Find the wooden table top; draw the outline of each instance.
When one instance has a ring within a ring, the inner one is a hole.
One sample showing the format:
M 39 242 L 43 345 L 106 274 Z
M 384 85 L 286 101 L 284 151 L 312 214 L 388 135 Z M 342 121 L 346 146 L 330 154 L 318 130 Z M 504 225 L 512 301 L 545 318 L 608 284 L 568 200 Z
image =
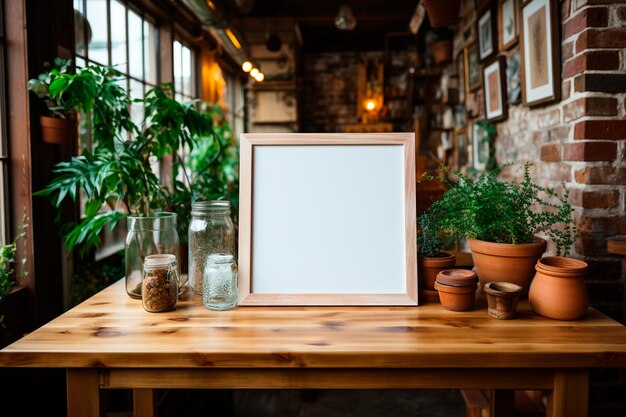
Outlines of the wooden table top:
M 0 366 L 49 367 L 184 368 L 207 367 L 260 367 L 267 368 L 300 367 L 481 368 L 626 367 L 626 328 L 591 308 L 585 320 L 568 322 L 545 319 L 534 314 L 525 300 L 519 305 L 520 318 L 509 321 L 488 318 L 484 301 L 473 312 L 459 313 L 447 311 L 436 303 L 415 307 L 241 307 L 230 311 L 218 312 L 205 309 L 199 298 L 186 289 L 175 311 L 157 314 L 144 312 L 140 301 L 127 297 L 121 280 L 42 327 L 0 351 Z

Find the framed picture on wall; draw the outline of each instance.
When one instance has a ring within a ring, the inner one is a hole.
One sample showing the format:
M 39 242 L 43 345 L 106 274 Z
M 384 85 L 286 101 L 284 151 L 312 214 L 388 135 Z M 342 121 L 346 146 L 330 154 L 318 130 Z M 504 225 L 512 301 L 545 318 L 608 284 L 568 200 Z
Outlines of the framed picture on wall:
M 487 119 L 491 121 L 498 121 L 505 120 L 508 116 L 508 104 L 506 86 L 505 61 L 505 57 L 499 57 L 489 65 L 485 66 L 483 71 L 485 106 L 485 114 Z
M 478 89 L 481 85 L 481 75 L 478 52 L 478 44 L 475 43 L 464 49 L 464 64 L 465 78 L 466 92 L 467 94 Z
M 521 10 L 521 66 L 522 96 L 523 104 L 527 106 L 533 106 L 550 102 L 560 99 L 560 45 L 558 26 L 557 0 L 532 0 L 525 3 Z
M 458 102 L 465 102 L 466 85 L 465 66 L 464 51 L 462 50 L 458 55 L 456 60 L 457 68 L 457 74 L 459 82 L 458 89 L 459 93 Z
M 480 126 L 480 122 L 476 122 L 472 124 L 472 150 L 473 168 L 478 171 L 483 172 L 489 159 L 490 143 L 488 133 Z
M 517 43 L 518 39 L 518 29 L 519 25 L 518 20 L 518 0 L 498 0 L 498 29 L 499 49 L 502 51 L 507 50 Z
M 454 163 L 454 167 L 458 170 L 460 170 L 467 165 L 468 161 L 468 136 L 466 127 L 463 127 L 455 129 Z
M 478 37 L 479 57 L 481 61 L 489 60 L 497 51 L 497 33 L 496 29 L 494 11 L 493 7 L 487 7 L 479 14 L 477 31 Z

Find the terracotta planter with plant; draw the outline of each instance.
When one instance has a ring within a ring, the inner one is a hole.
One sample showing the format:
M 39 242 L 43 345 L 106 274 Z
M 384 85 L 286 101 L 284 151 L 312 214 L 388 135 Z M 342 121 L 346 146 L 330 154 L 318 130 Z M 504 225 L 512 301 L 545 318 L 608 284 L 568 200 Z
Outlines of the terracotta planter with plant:
M 442 251 L 442 241 L 440 235 L 440 231 L 437 225 L 437 220 L 426 210 L 418 219 L 418 236 L 417 240 L 418 248 L 418 272 L 420 299 L 429 302 L 439 302 L 439 295 L 435 288 L 435 281 L 438 273 L 443 270 L 453 268 L 456 262 L 456 257 L 448 253 Z
M 530 287 L 529 300 L 534 311 L 544 317 L 559 320 L 576 320 L 585 316 L 588 309 L 588 295 L 585 283 L 583 279 L 588 266 L 585 262 L 574 258 L 549 256 L 540 259 L 536 265 L 536 274 Z
M 436 28 L 454 24 L 459 20 L 460 0 L 424 0 L 423 5 L 427 12 L 431 27 Z
M 448 188 L 441 199 L 433 203 L 429 210 L 438 220 L 438 227 L 445 235 L 469 239 L 472 256 L 481 285 L 495 281 L 509 281 L 524 287 L 527 292 L 534 273 L 534 265 L 546 249 L 546 242 L 536 236 L 541 234 L 554 242 L 558 255 L 566 254 L 578 236 L 572 219 L 573 209 L 569 203 L 567 189 L 561 195 L 532 181 L 530 172 L 532 164 L 528 162 L 524 166 L 523 176 L 521 181 L 498 179 L 501 169 L 493 169 L 474 178 L 447 167 L 442 167 L 444 176 L 440 178 L 425 176 L 426 180 L 437 179 L 448 183 Z M 454 181 L 448 181 L 448 175 L 454 176 Z
M 72 144 L 76 137 L 77 125 L 75 118 L 65 118 L 67 119 L 42 115 L 40 118 L 40 123 L 42 136 L 42 140 L 47 143 L 64 145 L 68 145 Z

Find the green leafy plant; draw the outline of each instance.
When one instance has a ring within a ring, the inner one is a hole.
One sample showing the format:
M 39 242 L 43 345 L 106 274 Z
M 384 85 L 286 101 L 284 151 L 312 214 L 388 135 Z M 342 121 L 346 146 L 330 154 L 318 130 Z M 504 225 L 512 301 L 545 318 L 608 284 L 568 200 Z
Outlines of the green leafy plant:
M 572 218 L 573 210 L 568 201 L 568 192 L 565 188 L 561 197 L 554 190 L 533 183 L 530 172 L 532 164 L 528 161 L 524 166 L 523 178 L 520 183 L 516 180 L 506 181 L 498 178 L 502 168 L 492 170 L 482 174 L 476 178 L 472 178 L 446 166 L 442 167 L 443 177 L 424 176 L 424 179 L 445 181 L 449 187 L 441 199 L 432 204 L 431 210 L 441 213 L 438 223 L 442 231 L 447 235 L 459 238 L 473 238 L 491 242 L 517 244 L 532 243 L 536 234 L 543 233 L 556 244 L 558 255 L 566 255 L 578 236 Z M 456 181 L 446 180 L 448 173 L 456 177 Z
M 59 75 L 66 74 L 71 63 L 71 61 L 56 57 L 53 64 L 47 63 L 44 65 L 47 70 L 39 74 L 37 78 L 30 79 L 28 82 L 28 89 L 34 93 L 44 101 L 52 117 L 67 119 L 73 113 L 73 109 L 68 109 L 58 96 L 53 95 L 50 90 L 50 86 Z
M 418 217 L 418 235 L 417 240 L 418 248 L 418 255 L 425 257 L 436 257 L 441 255 L 443 244 L 440 228 L 436 212 L 431 210 L 426 210 Z
M 12 242 L 4 246 L 0 247 L 0 304 L 10 292 L 16 281 L 15 259 L 18 241 L 26 236 L 25 228 L 28 226 L 28 217 L 24 216 L 18 232 Z M 0 324 L 2 324 L 5 316 L 0 316 Z M 20 262 L 23 264 L 27 261 L 24 257 Z

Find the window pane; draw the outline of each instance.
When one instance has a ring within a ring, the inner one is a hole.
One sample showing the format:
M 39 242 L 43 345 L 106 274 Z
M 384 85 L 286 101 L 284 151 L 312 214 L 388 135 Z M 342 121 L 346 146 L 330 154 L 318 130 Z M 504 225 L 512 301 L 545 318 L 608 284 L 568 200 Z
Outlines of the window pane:
M 101 64 L 108 65 L 108 54 L 107 49 L 108 45 L 107 41 L 108 37 L 107 28 L 107 11 L 106 0 L 87 0 L 87 15 L 88 23 L 91 29 L 92 34 L 88 44 L 88 51 L 89 59 L 97 62 Z
M 138 127 L 142 126 L 143 115 L 144 111 L 143 104 L 139 103 L 132 103 L 130 109 L 131 117 L 133 121 Z M 144 97 L 143 87 L 144 89 L 143 83 L 139 82 L 135 80 L 131 79 L 130 82 L 130 95 L 131 99 L 137 99 Z
M 126 53 L 126 8 L 116 0 L 110 2 L 111 14 L 111 64 L 123 73 L 127 73 L 128 69 L 127 64 L 128 61 Z
M 192 63 L 191 50 L 183 45 L 182 50 L 182 90 L 183 94 L 190 96 L 194 95 L 192 92 Z
M 141 79 L 144 79 L 143 68 L 143 53 L 142 49 L 143 45 L 142 32 L 142 19 L 130 9 L 128 11 L 128 44 L 129 54 L 128 58 L 129 66 L 129 74 L 134 77 Z
M 77 68 L 81 68 L 86 66 L 86 63 L 84 59 L 78 56 L 77 56 L 75 60 L 75 64 Z
M 181 60 L 182 56 L 182 45 L 179 41 L 174 41 L 173 50 L 173 66 L 174 84 L 176 92 L 182 92 L 182 64 Z
M 157 84 L 157 43 L 158 35 L 157 28 L 152 24 L 144 20 L 144 30 L 143 34 L 144 38 L 144 57 L 145 79 L 148 83 L 155 85 Z
M 87 21 L 84 17 L 84 5 L 83 0 L 74 0 L 74 8 L 75 30 L 75 35 L 76 53 L 80 55 L 85 55 L 85 47 L 84 43 L 85 37 L 85 31 L 88 27 Z

